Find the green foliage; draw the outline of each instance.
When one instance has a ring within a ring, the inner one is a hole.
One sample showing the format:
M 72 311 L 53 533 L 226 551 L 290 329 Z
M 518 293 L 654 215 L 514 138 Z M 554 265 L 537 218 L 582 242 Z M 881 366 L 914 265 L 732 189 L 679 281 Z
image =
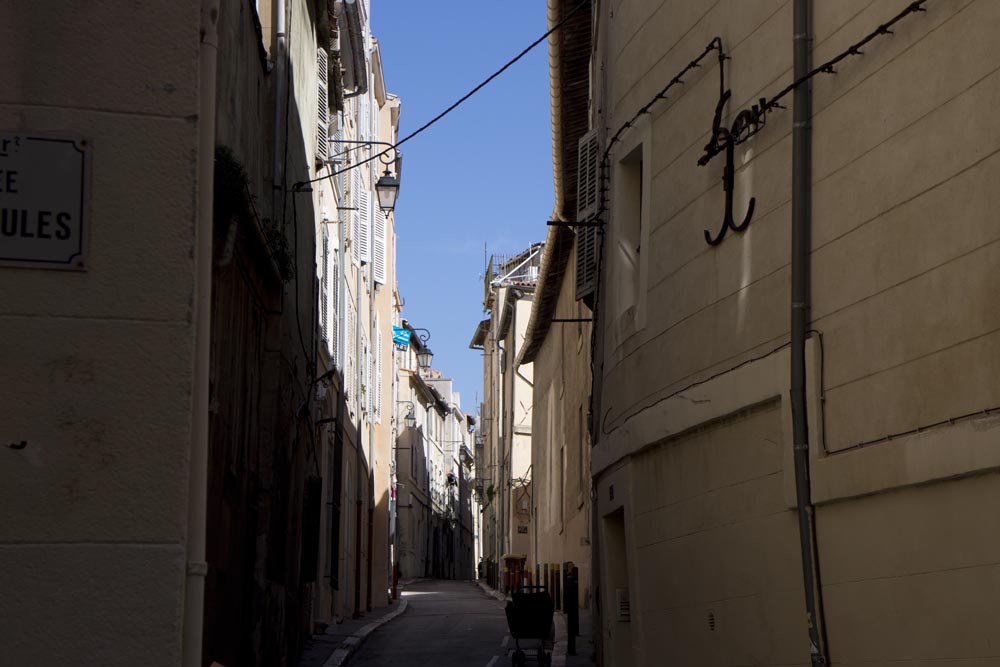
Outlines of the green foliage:
M 213 213 L 217 243 L 225 238 L 226 232 L 233 218 L 253 225 L 256 216 L 249 186 L 249 178 L 243 165 L 229 146 L 217 145 L 215 153 L 214 189 L 214 209 Z M 283 231 L 269 219 L 258 220 L 268 246 L 271 257 L 277 267 L 283 281 L 288 282 L 293 277 L 293 263 L 291 250 Z

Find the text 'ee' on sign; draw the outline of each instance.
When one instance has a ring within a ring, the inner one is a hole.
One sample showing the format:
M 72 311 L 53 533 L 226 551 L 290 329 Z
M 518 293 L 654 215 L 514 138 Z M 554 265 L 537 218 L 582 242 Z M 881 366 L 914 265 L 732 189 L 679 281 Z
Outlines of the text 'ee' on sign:
M 89 225 L 90 142 L 82 139 L 46 133 L 0 131 L 0 266 L 81 270 L 85 268 Z

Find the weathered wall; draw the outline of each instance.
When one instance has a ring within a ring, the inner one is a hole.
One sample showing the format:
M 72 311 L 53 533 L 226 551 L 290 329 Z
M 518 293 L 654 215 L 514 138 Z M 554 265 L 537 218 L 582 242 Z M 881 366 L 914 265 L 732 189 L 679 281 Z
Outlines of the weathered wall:
M 615 623 L 608 604 L 614 601 L 613 590 L 606 591 L 604 616 L 615 630 L 626 628 L 637 647 L 634 664 L 769 664 L 807 664 L 802 638 L 802 584 L 798 556 L 798 534 L 796 513 L 785 504 L 782 492 L 784 442 L 778 402 L 771 402 L 634 457 L 631 467 L 631 486 L 625 510 L 627 533 L 631 532 L 630 593 L 634 621 L 630 624 Z
M 536 562 L 542 563 L 563 563 L 571 560 L 579 570 L 580 604 L 589 607 L 591 572 L 591 512 L 590 438 L 587 429 L 588 398 L 591 390 L 590 355 L 590 323 L 553 323 L 532 365 L 534 377 L 532 418 L 531 467 L 535 491 L 533 508 L 534 524 L 532 528 Z M 554 316 L 559 319 L 587 318 L 589 310 L 574 298 L 575 273 L 571 265 L 563 275 Z
M 0 268 L 5 297 L 0 301 L 1 363 L 5 380 L 0 391 L 0 436 L 4 443 L 27 441 L 25 449 L 0 451 L 0 504 L 7 508 L 0 531 L 1 661 L 8 664 L 73 665 L 85 654 L 92 663 L 174 665 L 180 660 L 194 328 L 193 323 L 198 90 L 199 3 L 189 0 L 156 7 L 123 6 L 119 3 L 7 2 L 0 11 L 0 98 L 0 126 L 6 130 L 57 132 L 89 141 L 92 153 L 89 255 L 86 272 Z M 129 25 L 129 30 L 108 30 L 111 25 Z
M 814 78 L 812 285 L 812 327 L 823 333 L 808 346 L 811 473 L 831 656 L 840 665 L 870 665 L 896 659 L 923 666 L 949 659 L 996 660 L 997 623 L 982 613 L 996 587 L 1000 542 L 989 537 L 976 506 L 998 490 L 999 457 L 990 443 L 997 424 L 986 412 L 1000 404 L 995 369 L 999 356 L 993 305 L 1000 290 L 994 247 L 1000 235 L 991 219 L 999 135 L 991 112 L 1000 89 L 992 34 L 1000 22 L 1000 7 L 985 0 L 941 0 L 896 25 L 892 37 L 880 37 L 837 66 L 837 75 Z M 751 195 L 757 199 L 753 222 L 745 233 L 730 232 L 718 247 L 707 246 L 701 230 L 716 234 L 723 216 L 722 155 L 698 168 L 718 97 L 718 65 L 713 58 L 627 132 L 612 156 L 611 224 L 605 249 L 602 401 L 592 462 L 603 490 L 620 475 L 634 507 L 623 506 L 624 557 L 631 577 L 644 586 L 634 599 L 630 641 L 647 665 L 661 649 L 688 665 L 754 660 L 768 664 L 808 660 L 801 595 L 788 592 L 802 584 L 773 577 L 772 567 L 750 557 L 719 561 L 689 545 L 670 555 L 690 586 L 676 588 L 644 552 L 665 526 L 639 518 L 650 461 L 664 461 L 649 507 L 670 507 L 675 493 L 733 456 L 729 441 L 759 448 L 746 466 L 768 463 L 770 482 L 737 480 L 742 500 L 724 506 L 697 499 L 685 521 L 712 509 L 734 525 L 713 535 L 717 549 L 740 551 L 744 543 L 764 540 L 798 577 L 797 546 L 784 529 L 778 539 L 751 514 L 759 509 L 783 525 L 793 518 L 789 407 L 782 397 L 779 437 L 784 462 L 771 458 L 749 418 L 713 428 L 704 424 L 787 393 L 790 258 L 791 110 L 773 112 L 761 132 L 736 148 L 735 216 L 741 218 Z M 788 84 L 791 74 L 791 2 L 621 3 L 612 16 L 599 9 L 602 38 L 607 38 L 607 126 L 615 130 L 719 34 L 728 53 L 726 85 L 734 94 L 722 120 Z M 845 49 L 907 6 L 899 1 L 814 2 L 815 64 Z M 768 603 L 753 613 L 769 643 L 724 634 L 745 611 L 735 605 L 714 608 L 731 586 Z M 598 516 L 617 522 L 614 504 L 602 493 Z M 650 608 L 650 598 L 680 599 L 680 609 Z M 709 601 L 718 619 L 713 636 L 703 623 Z M 701 442 L 697 457 L 670 459 L 693 442 Z M 642 160 L 642 177 L 630 174 L 626 156 Z M 696 587 L 716 579 L 719 593 Z M 618 523 L 609 523 L 603 535 L 618 535 Z

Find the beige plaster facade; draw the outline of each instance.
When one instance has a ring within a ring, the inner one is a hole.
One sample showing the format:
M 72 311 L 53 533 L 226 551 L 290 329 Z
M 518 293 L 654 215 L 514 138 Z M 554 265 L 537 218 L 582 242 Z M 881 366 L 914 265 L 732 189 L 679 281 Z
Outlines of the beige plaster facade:
M 0 52 L 6 65 L 0 73 L 0 128 L 13 133 L 50 132 L 85 141 L 91 146 L 89 254 L 84 272 L 0 267 L 5 296 L 0 303 L 0 364 L 5 380 L 0 391 L 0 504 L 7 508 L 0 532 L 0 663 L 70 665 L 86 656 L 95 663 L 172 665 L 180 663 L 187 534 L 188 462 L 191 447 L 198 169 L 200 112 L 198 88 L 200 1 L 189 1 L 154 7 L 124 7 L 114 1 L 68 7 L 62 2 L 12 2 L 0 9 Z M 109 31 L 106 26 L 126 21 L 133 29 Z M 24 441 L 22 450 L 6 447 Z
M 1000 287 L 995 276 L 994 159 L 1000 144 L 991 102 L 1000 91 L 993 31 L 1000 22 L 1000 6 L 987 0 L 932 1 L 837 66 L 837 74 L 812 79 L 811 333 L 806 346 L 810 486 L 825 648 L 833 665 L 992 664 L 999 661 L 1000 624 L 993 612 L 1000 560 L 995 518 L 982 507 L 1000 492 L 995 409 L 1000 403 L 994 306 Z M 757 206 L 746 232 L 730 231 L 718 246 L 707 245 L 703 231 L 716 235 L 724 212 L 723 155 L 699 167 L 719 97 L 718 61 L 711 57 L 624 132 L 610 154 L 599 304 L 592 462 L 598 523 L 595 582 L 604 665 L 810 664 L 793 467 L 789 337 L 792 108 L 768 113 L 766 126 L 735 149 L 735 216 L 742 219 L 752 195 Z M 611 136 L 719 35 L 727 55 L 725 87 L 733 92 L 722 123 L 792 82 L 792 1 L 594 3 L 592 47 L 590 125 Z M 840 53 L 907 7 L 903 1 L 811 2 L 814 65 Z
M 532 549 L 536 563 L 563 566 L 571 562 L 577 569 L 581 607 L 589 607 L 591 579 L 591 445 L 587 426 L 591 385 L 590 360 L 591 322 L 552 322 L 539 348 L 531 357 L 534 378 L 532 416 L 531 467 L 534 485 L 533 504 Z M 575 273 L 567 269 L 554 297 L 557 301 L 553 313 L 557 320 L 584 320 L 589 318 L 590 310 L 573 296 Z M 518 362 L 525 362 L 523 353 Z
M 514 257 L 494 257 L 487 272 L 484 306 L 490 316 L 477 327 L 470 347 L 484 350 L 484 400 L 480 408 L 479 436 L 482 442 L 476 461 L 477 486 L 482 487 L 483 516 L 481 538 L 483 558 L 489 565 L 488 579 L 491 586 L 502 587 L 503 556 L 508 555 L 524 557 L 526 567 L 534 563 L 532 544 L 532 510 L 534 489 L 531 470 L 532 404 L 533 369 L 531 363 L 518 366 L 516 362 L 527 332 L 535 280 L 541 258 L 542 244 L 536 244 Z
M 4 58 L 0 127 L 5 132 L 48 132 L 86 140 L 91 156 L 88 254 L 83 272 L 0 267 L 11 296 L 0 303 L 1 365 L 7 378 L 0 416 L 6 448 L 0 472 L 1 504 L 15 508 L 0 530 L 0 664 L 290 664 L 311 630 L 351 613 L 386 604 L 388 591 L 388 512 L 392 384 L 390 356 L 395 246 L 392 215 L 384 219 L 384 271 L 376 280 L 367 260 L 352 264 L 349 243 L 358 233 L 337 212 L 364 189 L 373 203 L 374 170 L 365 169 L 359 186 L 323 182 L 313 189 L 297 186 L 329 172 L 318 106 L 329 89 L 330 111 L 351 138 L 395 140 L 400 100 L 385 91 L 378 49 L 367 28 L 368 2 L 352 3 L 364 29 L 357 40 L 331 41 L 331 27 L 347 19 L 339 2 L 210 0 L 141 8 L 112 3 L 15 3 L 0 10 Z M 248 196 L 252 214 L 212 220 L 212 165 L 217 143 L 246 174 L 237 196 Z M 367 93 L 344 106 L 341 59 L 353 50 L 364 53 L 349 85 Z M 345 374 L 347 298 L 358 304 L 350 329 L 365 343 L 351 348 L 351 374 Z M 286 9 L 287 61 L 276 38 L 278 8 Z M 323 263 L 338 254 L 339 274 Z M 280 95 L 278 73 L 290 74 Z M 274 160 L 286 149 L 296 160 Z M 368 367 L 376 380 L 357 378 Z M 322 496 L 310 495 L 321 479 Z

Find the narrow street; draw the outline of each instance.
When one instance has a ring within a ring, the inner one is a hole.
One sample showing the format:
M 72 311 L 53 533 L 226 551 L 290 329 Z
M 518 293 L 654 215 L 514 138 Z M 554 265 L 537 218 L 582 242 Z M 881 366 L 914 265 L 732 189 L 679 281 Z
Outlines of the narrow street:
M 350 667 L 422 667 L 429 664 L 438 667 L 481 667 L 505 664 L 507 627 L 502 603 L 486 595 L 475 583 L 438 580 L 426 580 L 409 585 L 402 594 L 409 604 L 405 613 L 376 631 L 349 661 Z

